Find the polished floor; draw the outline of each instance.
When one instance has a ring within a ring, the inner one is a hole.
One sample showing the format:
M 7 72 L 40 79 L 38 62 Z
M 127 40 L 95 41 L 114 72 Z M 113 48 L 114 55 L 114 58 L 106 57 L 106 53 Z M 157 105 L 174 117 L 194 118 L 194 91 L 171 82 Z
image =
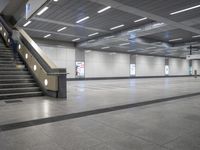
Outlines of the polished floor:
M 46 123 L 41 123 L 41 125 L 32 125 L 13 130 L 0 131 L 0 149 L 3 150 L 89 150 L 165 150 L 200 150 L 200 96 L 194 96 L 166 102 L 108 112 L 104 112 L 96 114 L 81 116 L 69 119 L 63 118 L 63 121 L 54 121 Z M 95 81 L 72 81 L 68 82 L 68 100 L 57 100 L 47 97 L 42 97 L 22 99 L 21 103 L 13 103 L 7 104 L 3 101 L 0 102 L 0 126 L 26 121 L 63 115 L 97 109 L 127 104 L 131 104 L 146 101 L 190 94 L 193 93 L 200 93 L 200 78 L 170 78 L 148 79 L 103 80 Z

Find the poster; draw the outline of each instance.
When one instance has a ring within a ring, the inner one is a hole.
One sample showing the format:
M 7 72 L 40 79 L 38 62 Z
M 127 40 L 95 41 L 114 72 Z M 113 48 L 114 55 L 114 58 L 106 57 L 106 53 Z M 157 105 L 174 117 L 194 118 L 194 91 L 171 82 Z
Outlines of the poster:
M 165 65 L 165 75 L 169 75 L 169 65 Z
M 130 64 L 130 74 L 131 76 L 135 76 L 136 74 L 136 65 L 134 64 Z
M 84 62 L 76 62 L 76 77 L 84 77 L 85 71 L 85 67 Z

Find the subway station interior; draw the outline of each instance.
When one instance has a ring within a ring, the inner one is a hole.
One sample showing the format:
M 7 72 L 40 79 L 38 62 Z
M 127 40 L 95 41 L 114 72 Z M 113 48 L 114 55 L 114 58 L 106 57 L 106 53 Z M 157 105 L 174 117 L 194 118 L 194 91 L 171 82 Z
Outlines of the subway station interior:
M 200 150 L 200 0 L 0 0 L 0 150 Z

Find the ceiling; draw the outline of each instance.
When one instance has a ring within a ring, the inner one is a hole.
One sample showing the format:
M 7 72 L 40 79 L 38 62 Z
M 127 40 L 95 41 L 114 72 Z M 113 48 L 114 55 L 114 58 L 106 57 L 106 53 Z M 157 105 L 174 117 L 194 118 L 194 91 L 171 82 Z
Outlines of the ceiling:
M 25 29 L 30 36 L 34 38 L 44 38 L 45 35 L 52 34 L 47 39 L 52 40 L 72 42 L 75 38 L 77 47 L 84 50 L 99 50 L 111 52 L 123 52 L 137 54 L 142 54 L 167 56 L 184 57 L 189 52 L 188 47 L 190 44 L 195 45 L 200 45 L 200 37 L 193 37 L 199 35 L 200 35 L 200 15 L 199 17 L 200 7 L 193 9 L 174 15 L 170 15 L 170 13 L 195 6 L 200 5 L 200 0 L 143 0 L 100 0 L 102 1 L 94 0 L 59 0 L 55 2 L 52 0 L 46 6 L 50 8 L 40 16 L 36 15 L 31 18 L 31 23 L 25 27 L 22 26 L 28 21 L 23 18 L 20 19 L 17 24 Z M 111 6 L 111 8 L 101 13 L 96 12 L 108 6 Z M 79 20 L 88 16 L 91 18 L 79 23 L 75 23 Z M 110 28 L 123 25 L 123 27 L 112 30 Z M 56 31 L 64 27 L 68 27 L 64 30 L 59 32 Z M 99 33 L 93 36 L 88 36 L 95 33 Z M 143 18 L 143 20 L 139 21 L 138 20 Z

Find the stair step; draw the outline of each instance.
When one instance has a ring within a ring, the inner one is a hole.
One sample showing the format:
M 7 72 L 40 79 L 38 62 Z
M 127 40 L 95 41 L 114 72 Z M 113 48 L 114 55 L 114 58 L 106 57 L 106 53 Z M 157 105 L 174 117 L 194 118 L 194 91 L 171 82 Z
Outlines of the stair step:
M 13 52 L 4 52 L 0 51 L 0 56 L 13 56 Z
M 0 64 L 17 64 L 15 63 L 19 64 L 23 64 L 23 62 L 21 61 L 17 61 L 16 63 L 13 61 L 1 61 L 0 59 Z
M 0 79 L 29 79 L 33 77 L 30 75 L 0 75 Z
M 12 61 L 12 63 L 15 59 L 14 60 L 14 56 L 12 57 L 0 57 L 0 61 Z M 16 57 L 16 61 L 21 61 L 19 57 Z
M 16 66 L 16 64 L 0 64 L 0 68 L 3 67 L 3 68 L 6 67 L 15 67 L 16 69 Z M 20 68 L 24 68 L 26 66 L 22 64 L 19 65 L 17 65 L 18 66 L 20 66 Z
M 1 94 L 16 93 L 20 93 L 31 92 L 35 92 L 40 91 L 40 88 L 38 87 L 27 87 L 23 88 L 8 88 L 0 89 L 0 96 Z
M 30 87 L 34 87 L 38 85 L 35 83 L 8 83 L 6 84 L 0 84 L 0 89 L 3 88 L 21 88 Z
M 20 71 L 0 71 L 0 75 L 29 75 L 29 72 L 27 71 L 22 71 L 18 70 Z
M 24 79 L 0 79 L 0 84 L 4 84 L 15 83 L 33 83 L 34 81 L 34 79 L 30 78 L 31 79 L 26 79 L 22 78 Z
M 27 71 L 27 68 L 23 68 L 9 67 L 0 67 L 0 71 Z
M 40 91 L 36 92 L 32 92 L 18 93 L 3 94 L 0 94 L 0 100 L 9 99 L 23 98 L 28 97 L 32 97 L 43 96 L 43 93 Z

